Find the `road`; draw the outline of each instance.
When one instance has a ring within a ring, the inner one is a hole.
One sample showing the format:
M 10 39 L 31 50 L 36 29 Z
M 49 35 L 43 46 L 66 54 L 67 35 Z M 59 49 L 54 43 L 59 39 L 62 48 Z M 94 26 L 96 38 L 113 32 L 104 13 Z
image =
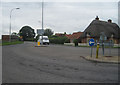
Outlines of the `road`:
M 104 63 L 98 63 L 85 60 L 81 57 L 79 56 L 86 56 L 90 55 L 90 48 L 84 47 L 77 47 L 58 45 L 50 45 L 46 47 L 35 47 L 35 43 L 31 42 L 26 42 L 23 44 L 14 45 L 4 46 L 2 48 L 2 59 L 3 65 L 2 69 L 3 73 L 2 79 L 3 83 L 117 83 L 118 81 L 118 64 Z M 112 55 L 118 55 L 118 49 L 111 49 Z M 95 54 L 95 47 L 93 50 L 93 54 Z M 109 51 L 107 48 L 106 51 Z

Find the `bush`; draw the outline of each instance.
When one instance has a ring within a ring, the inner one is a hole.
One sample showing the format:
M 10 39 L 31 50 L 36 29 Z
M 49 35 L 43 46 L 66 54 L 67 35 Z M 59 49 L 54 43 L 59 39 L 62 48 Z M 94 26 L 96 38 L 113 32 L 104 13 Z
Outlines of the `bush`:
M 35 41 L 35 39 L 33 38 L 26 38 L 26 41 Z
M 51 36 L 48 37 L 50 38 L 55 38 L 59 37 L 55 35 L 51 35 Z
M 70 39 L 66 39 L 65 42 L 66 43 L 70 43 Z
M 67 39 L 67 37 L 63 36 L 65 37 L 52 36 L 54 37 L 49 38 L 50 42 L 50 43 L 59 44 L 64 44 Z
M 74 42 L 75 46 L 78 46 L 78 40 L 76 39 L 74 39 L 73 44 Z
M 36 43 L 38 40 L 40 35 L 37 35 L 35 39 Z

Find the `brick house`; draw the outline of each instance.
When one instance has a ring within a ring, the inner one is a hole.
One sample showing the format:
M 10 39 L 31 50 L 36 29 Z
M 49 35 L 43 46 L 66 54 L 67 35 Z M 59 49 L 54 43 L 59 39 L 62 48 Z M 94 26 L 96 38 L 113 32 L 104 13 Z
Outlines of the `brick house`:
M 73 43 L 74 39 L 79 39 L 80 37 L 83 32 L 74 32 L 74 33 L 70 35 L 64 35 L 69 38 L 67 39 L 70 39 L 70 43 Z M 81 42 L 80 40 L 79 42 Z
M 66 35 L 62 33 L 55 33 L 55 35 L 61 37 Z
M 2 35 L 2 41 L 9 41 L 10 36 L 8 35 Z M 11 39 L 12 41 L 16 41 L 19 40 L 19 37 L 15 35 L 11 35 Z

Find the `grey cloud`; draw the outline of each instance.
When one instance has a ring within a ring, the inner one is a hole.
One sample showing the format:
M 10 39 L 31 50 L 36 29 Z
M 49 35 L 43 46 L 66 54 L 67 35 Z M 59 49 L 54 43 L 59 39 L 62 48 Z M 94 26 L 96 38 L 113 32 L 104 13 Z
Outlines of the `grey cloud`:
M 44 3 L 44 27 L 50 27 L 56 32 L 65 32 L 71 33 L 74 31 L 83 31 L 95 17 L 97 14 L 101 19 L 106 20 L 109 18 L 114 19 L 114 20 L 116 24 L 117 14 L 117 7 L 118 6 L 114 5 L 118 3 L 100 3 L 96 2 L 98 3 L 85 2 L 87 3 L 79 2 L 74 3 L 70 2 L 59 2 L 61 3 L 55 2 L 48 2 Z M 13 12 L 13 20 L 12 20 L 15 24 L 11 25 L 15 28 L 12 30 L 16 31 L 14 30 L 18 31 L 20 28 L 22 26 L 28 24 L 26 25 L 31 25 L 32 27 L 36 29 L 41 27 L 41 23 L 37 22 L 40 21 L 41 21 L 41 5 L 40 1 L 39 3 L 33 2 L 27 3 L 23 2 L 25 3 L 20 2 L 22 3 L 5 3 L 5 6 L 3 3 L 3 17 L 7 19 L 4 20 L 4 22 L 8 22 L 9 20 L 9 13 L 11 8 L 16 7 L 16 6 L 21 8 L 18 12 L 17 10 Z M 9 23 L 5 23 L 3 24 L 7 24 Z

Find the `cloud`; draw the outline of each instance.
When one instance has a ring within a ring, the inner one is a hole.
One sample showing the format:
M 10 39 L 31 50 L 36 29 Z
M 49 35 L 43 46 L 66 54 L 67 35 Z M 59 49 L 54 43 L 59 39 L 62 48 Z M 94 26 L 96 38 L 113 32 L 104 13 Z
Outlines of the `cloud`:
M 75 31 L 83 31 L 90 23 L 95 17 L 97 15 L 99 16 L 101 20 L 107 21 L 110 17 L 116 24 L 117 22 L 118 15 L 117 17 L 118 12 L 117 9 L 118 9 L 117 4 L 117 2 L 80 2 L 47 2 L 45 3 L 44 4 L 44 27 L 50 27 L 55 32 L 64 32 L 71 33 Z M 26 25 L 30 25 L 32 27 L 36 30 L 37 28 L 41 28 L 41 3 L 39 2 L 16 2 L 8 3 L 10 2 L 5 2 L 2 4 L 3 16 L 3 25 L 4 29 L 3 34 L 8 34 L 9 22 L 9 14 L 11 9 L 15 7 L 20 7 L 20 9 L 18 10 L 14 10 L 12 14 L 12 30 L 18 32 L 22 26 Z
M 118 2 L 120 0 L 44 0 L 44 2 Z M 43 0 L 19 0 L 21 1 L 17 0 L 19 1 L 13 0 L 3 0 L 1 1 L 8 2 L 41 2 Z

